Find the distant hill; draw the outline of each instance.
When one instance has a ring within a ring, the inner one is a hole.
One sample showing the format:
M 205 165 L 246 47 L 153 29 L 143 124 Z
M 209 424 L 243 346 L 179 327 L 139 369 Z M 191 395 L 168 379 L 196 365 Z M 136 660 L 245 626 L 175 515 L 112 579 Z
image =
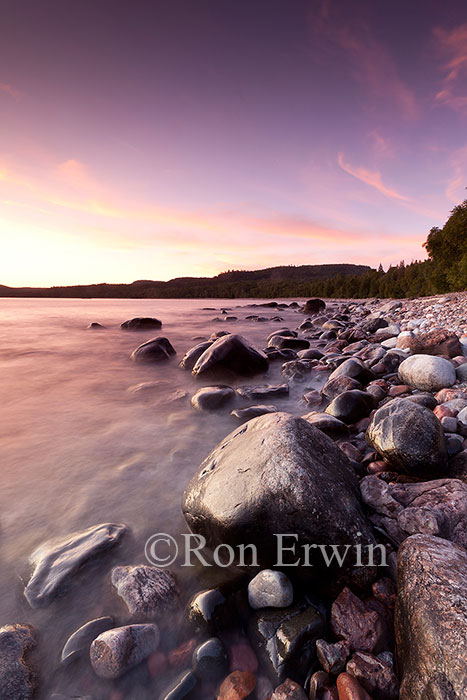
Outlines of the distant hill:
M 363 265 L 343 264 L 282 266 L 251 271 L 230 270 L 213 277 L 186 277 L 176 278 L 168 281 L 138 280 L 130 284 L 112 284 L 104 283 L 89 285 L 57 286 L 46 288 L 23 287 L 17 288 L 0 285 L 0 297 L 48 297 L 73 298 L 221 298 L 306 296 L 313 293 L 313 286 L 326 280 L 360 275 L 371 272 L 371 268 Z

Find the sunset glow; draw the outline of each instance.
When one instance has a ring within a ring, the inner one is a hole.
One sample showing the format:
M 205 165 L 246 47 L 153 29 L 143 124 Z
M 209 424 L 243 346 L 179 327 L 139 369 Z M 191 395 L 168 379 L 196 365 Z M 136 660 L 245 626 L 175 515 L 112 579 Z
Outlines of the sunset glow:
M 467 25 L 463 2 L 421 4 L 288 0 L 249 2 L 175 0 L 171 2 L 29 0 L 4 7 L 0 32 L 0 234 L 2 241 L 0 284 L 41 286 L 212 275 L 227 269 L 253 269 L 275 265 L 350 262 L 377 266 L 426 257 L 422 245 L 431 227 L 442 225 L 452 207 L 464 199 L 467 182 Z

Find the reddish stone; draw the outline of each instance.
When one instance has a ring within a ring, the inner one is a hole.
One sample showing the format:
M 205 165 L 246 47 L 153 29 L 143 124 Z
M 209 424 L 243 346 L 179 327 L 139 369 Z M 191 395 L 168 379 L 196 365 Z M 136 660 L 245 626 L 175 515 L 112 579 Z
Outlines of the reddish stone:
M 384 472 L 388 470 L 388 464 L 381 460 L 379 461 L 373 461 L 369 463 L 367 467 L 368 471 L 372 474 L 376 474 Z
M 440 356 L 444 355 L 450 358 L 462 355 L 462 348 L 458 336 L 453 332 L 446 329 L 434 329 L 417 337 L 421 347 L 419 351 L 423 354 L 436 355 Z
M 243 700 L 249 696 L 254 690 L 256 686 L 256 680 L 254 675 L 250 672 L 234 671 L 224 680 L 220 687 L 217 700 Z
M 375 700 L 397 700 L 399 693 L 399 684 L 393 668 L 392 663 L 378 658 L 371 654 L 357 652 L 349 661 L 346 668 L 347 672 L 356 678 L 362 686 L 367 692 L 371 693 Z
M 355 429 L 359 432 L 365 432 L 371 422 L 371 418 L 369 417 L 365 417 L 367 418 L 363 418 L 354 425 Z
M 254 673 L 258 670 L 258 660 L 253 650 L 249 644 L 245 643 L 233 644 L 229 651 L 230 663 L 230 670 L 233 671 L 237 670 L 242 671 L 248 671 Z
M 440 420 L 445 417 L 454 417 L 456 416 L 456 412 L 442 405 L 439 405 L 434 408 L 433 412 L 438 418 Z
M 182 644 L 177 648 L 169 652 L 168 657 L 169 665 L 175 668 L 179 668 L 188 664 L 191 660 L 192 654 L 195 648 L 197 643 L 195 638 L 191 638 Z
M 271 697 L 271 700 L 307 700 L 307 697 L 303 688 L 291 679 L 286 679 L 286 681 L 276 688 L 274 692 Z
M 350 459 L 360 462 L 362 458 L 362 454 L 360 452 L 357 447 L 355 447 L 352 443 L 348 442 L 342 442 L 338 444 L 338 445 L 342 452 Z
M 467 399 L 467 390 L 456 389 L 450 388 L 445 388 L 438 391 L 435 395 L 435 399 L 441 404 L 442 404 L 453 399 Z
M 147 662 L 148 670 L 151 676 L 151 677 L 155 678 L 164 673 L 167 667 L 167 658 L 165 654 L 161 651 L 157 651 L 148 657 Z
M 397 595 L 394 583 L 389 577 L 384 577 L 379 579 L 372 584 L 372 591 L 375 598 L 389 608 L 393 610 L 397 597 Z
M 412 393 L 412 389 L 410 386 L 406 385 L 395 385 L 390 388 L 388 392 L 389 396 L 394 397 L 399 396 L 405 394 L 410 394 Z
M 372 609 L 355 595 L 348 588 L 344 588 L 332 605 L 331 612 L 331 629 L 337 639 L 344 639 L 348 641 L 352 651 L 363 651 L 379 653 L 388 647 L 387 630 L 387 624 L 378 611 Z
M 348 673 L 344 672 L 337 677 L 338 700 L 372 700 L 372 699 L 355 678 Z

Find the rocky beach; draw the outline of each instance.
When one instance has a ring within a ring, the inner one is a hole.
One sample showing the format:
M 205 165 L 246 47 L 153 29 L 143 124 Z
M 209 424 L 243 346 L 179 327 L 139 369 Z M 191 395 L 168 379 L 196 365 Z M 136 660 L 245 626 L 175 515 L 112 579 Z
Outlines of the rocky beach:
M 165 317 L 148 315 L 122 319 L 121 328 L 96 317 L 79 330 L 88 346 L 118 335 L 133 349 L 122 359 L 134 379 L 142 371 L 145 379 L 129 386 L 131 399 L 148 411 L 156 396 L 160 413 L 173 416 L 174 405 L 191 421 L 204 421 L 206 432 L 204 455 L 175 489 L 184 520 L 182 533 L 204 545 L 193 566 L 184 566 L 181 550 L 170 566 L 154 565 L 142 535 L 162 531 L 162 521 L 154 522 L 149 502 L 142 530 L 113 505 L 109 522 L 98 522 L 98 513 L 79 530 L 57 531 L 30 551 L 29 563 L 21 563 L 23 584 L 12 576 L 7 584 L 23 596 L 18 619 L 0 620 L 0 699 L 101 700 L 288 700 L 462 700 L 467 691 L 467 292 L 409 300 L 321 300 L 247 302 L 202 308 L 204 332 L 181 348 Z M 58 608 L 64 602 L 73 610 L 82 581 L 80 626 L 57 620 L 63 642 L 43 665 Z M 149 481 L 130 469 L 142 509 Z M 172 521 L 164 529 L 181 541 Z M 165 378 L 176 376 L 182 383 L 174 386 Z M 170 470 L 177 472 L 177 450 Z

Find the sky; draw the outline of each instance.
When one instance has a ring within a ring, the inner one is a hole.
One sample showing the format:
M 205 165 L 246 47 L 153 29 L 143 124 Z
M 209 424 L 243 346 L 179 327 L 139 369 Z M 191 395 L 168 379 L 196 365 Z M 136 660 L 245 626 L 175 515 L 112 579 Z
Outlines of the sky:
M 452 208 L 467 197 L 467 8 L 464 0 L 351 0 L 14 0 L 2 0 L 0 32 L 0 285 L 29 286 L 170 279 L 179 276 L 211 276 L 229 269 L 258 269 L 271 266 L 349 262 L 383 267 L 426 257 L 422 244 L 432 226 L 442 226 Z

